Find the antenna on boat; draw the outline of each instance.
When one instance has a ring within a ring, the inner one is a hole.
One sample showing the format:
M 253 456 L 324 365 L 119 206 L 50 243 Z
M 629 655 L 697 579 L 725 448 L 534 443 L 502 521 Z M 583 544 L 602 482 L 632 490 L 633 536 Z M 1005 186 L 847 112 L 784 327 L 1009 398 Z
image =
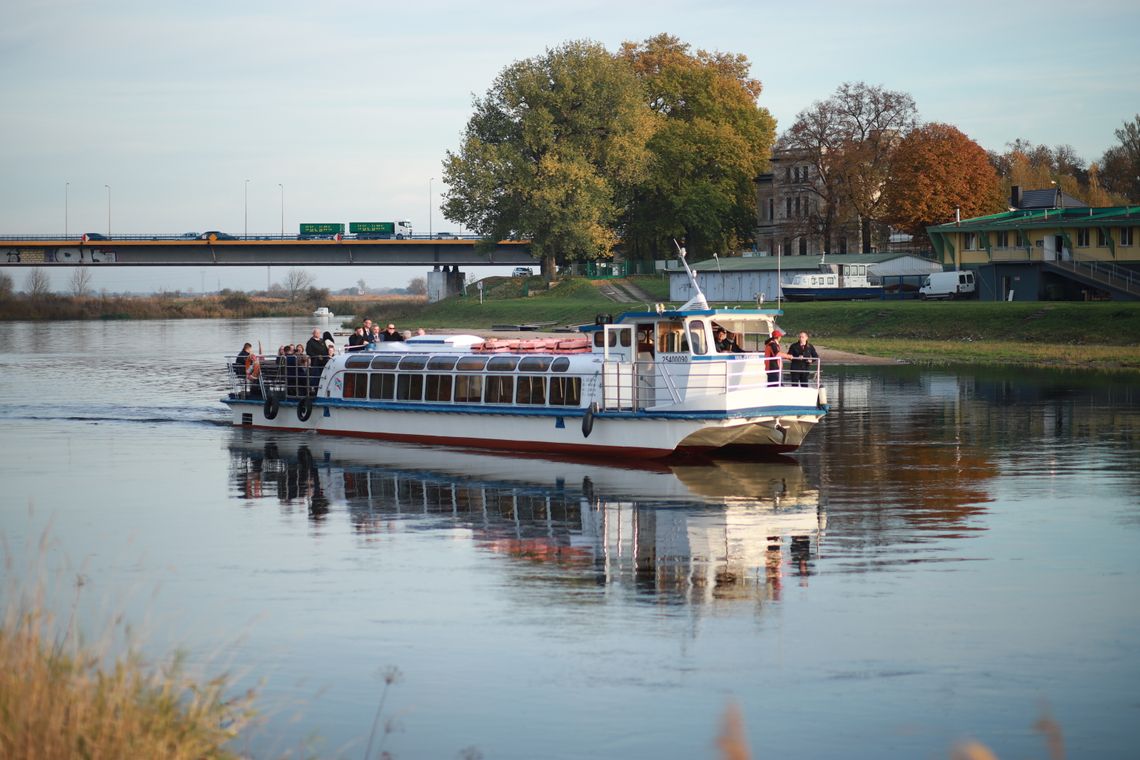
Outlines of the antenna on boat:
M 709 306 L 704 294 L 699 285 L 696 276 L 688 264 L 686 258 L 686 250 L 674 239 L 673 241 L 677 249 L 680 260 L 688 276 L 694 294 L 690 300 L 680 307 L 680 310 L 698 309 L 707 310 Z

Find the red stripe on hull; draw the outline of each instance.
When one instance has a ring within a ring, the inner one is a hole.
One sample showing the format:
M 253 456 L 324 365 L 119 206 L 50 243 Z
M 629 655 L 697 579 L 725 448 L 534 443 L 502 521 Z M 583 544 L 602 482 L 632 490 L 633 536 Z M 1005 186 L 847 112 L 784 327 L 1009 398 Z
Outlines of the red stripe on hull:
M 685 446 L 672 450 L 637 447 L 603 446 L 583 444 L 564 444 L 551 442 L 494 440 L 454 436 L 435 436 L 339 430 L 332 430 L 252 424 L 234 426 L 286 432 L 314 432 L 318 434 L 419 444 L 466 447 L 488 450 L 520 452 L 537 452 L 596 455 L 615 455 L 627 458 L 663 458 L 679 453 L 705 454 L 726 448 L 739 449 L 743 447 L 703 447 Z M 782 454 L 794 452 L 798 446 L 774 445 L 763 446 L 744 446 L 749 450 Z

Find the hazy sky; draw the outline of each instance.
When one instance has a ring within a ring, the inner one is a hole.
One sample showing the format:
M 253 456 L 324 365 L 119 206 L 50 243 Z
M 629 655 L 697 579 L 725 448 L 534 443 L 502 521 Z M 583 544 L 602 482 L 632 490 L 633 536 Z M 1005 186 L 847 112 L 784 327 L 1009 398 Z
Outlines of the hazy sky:
M 441 163 L 447 150 L 457 148 L 474 94 L 484 94 L 503 67 L 572 39 L 593 39 L 615 51 L 621 42 L 670 32 L 697 48 L 745 54 L 765 88 L 760 100 L 786 129 L 800 110 L 830 95 L 842 81 L 863 81 L 911 93 L 924 120 L 951 122 L 990 150 L 1019 137 L 1051 145 L 1070 143 L 1086 161 L 1095 161 L 1114 140 L 1113 131 L 1140 110 L 1140 3 L 1130 0 L 1093 2 L 827 2 L 566 0 L 558 3 L 329 1 L 217 2 L 8 0 L 0 37 L 0 234 L 107 231 L 122 233 L 173 233 L 219 229 L 252 234 L 280 232 L 296 231 L 298 223 L 411 220 L 417 232 L 463 231 L 439 213 Z M 119 270 L 102 274 L 97 286 L 196 288 L 264 286 L 264 270 Z M 363 277 L 371 283 L 402 285 L 417 271 L 344 269 L 319 271 L 320 285 L 339 289 Z

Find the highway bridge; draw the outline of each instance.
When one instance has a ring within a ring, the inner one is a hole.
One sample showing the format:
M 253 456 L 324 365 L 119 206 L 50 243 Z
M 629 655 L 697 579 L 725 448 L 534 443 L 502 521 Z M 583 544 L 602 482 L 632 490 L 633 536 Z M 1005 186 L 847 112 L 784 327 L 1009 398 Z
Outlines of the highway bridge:
M 375 239 L 348 235 L 316 240 L 285 236 L 262 236 L 236 237 L 218 233 L 209 233 L 201 237 L 169 236 L 107 236 L 88 234 L 79 239 L 47 236 L 0 236 L 0 266 L 21 267 L 62 266 L 86 264 L 104 266 L 339 266 L 390 266 L 459 267 L 517 265 L 533 265 L 537 263 L 531 254 L 529 241 L 500 241 L 490 251 L 476 251 L 477 237 L 410 236 L 400 239 Z

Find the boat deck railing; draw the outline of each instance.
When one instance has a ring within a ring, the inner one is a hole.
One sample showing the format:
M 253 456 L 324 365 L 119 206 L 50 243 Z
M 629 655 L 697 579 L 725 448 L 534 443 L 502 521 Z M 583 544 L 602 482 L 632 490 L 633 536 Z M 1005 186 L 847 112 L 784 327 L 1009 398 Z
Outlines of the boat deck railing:
M 807 387 L 818 389 L 822 381 L 820 359 L 801 359 L 808 369 L 791 369 L 791 360 L 770 358 L 757 354 L 729 361 L 703 361 L 675 364 L 663 361 L 606 362 L 600 374 L 565 373 L 559 377 L 580 377 L 583 398 L 597 398 L 601 410 L 639 410 L 689 402 L 705 397 L 744 393 L 782 387 Z M 315 396 L 323 367 L 283 364 L 274 356 L 257 356 L 252 369 L 236 364 L 232 358 L 226 360 L 225 374 L 229 382 L 231 399 L 298 399 Z M 533 373 L 519 372 L 520 376 L 534 377 Z M 506 373 L 494 372 L 487 375 L 501 377 Z M 544 385 L 542 398 L 549 397 Z
M 706 396 L 714 396 L 781 387 L 810 387 L 818 390 L 822 381 L 820 360 L 807 358 L 795 360 L 804 362 L 808 369 L 791 369 L 791 360 L 768 358 L 758 354 L 742 360 L 695 362 L 680 364 L 650 361 L 626 363 L 616 362 L 603 372 L 601 399 L 601 408 L 609 410 L 632 410 L 676 404 Z

